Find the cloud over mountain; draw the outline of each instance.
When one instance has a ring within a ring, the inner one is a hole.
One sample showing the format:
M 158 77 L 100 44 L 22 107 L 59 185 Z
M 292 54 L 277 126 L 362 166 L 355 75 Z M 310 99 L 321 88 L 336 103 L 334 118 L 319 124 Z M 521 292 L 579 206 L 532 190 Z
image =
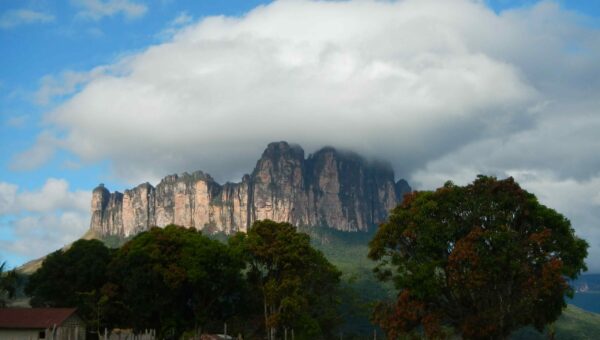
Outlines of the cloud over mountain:
M 571 216 L 579 233 L 598 239 L 596 229 L 600 216 L 583 217 L 580 209 L 570 209 L 567 192 L 578 191 L 585 209 L 597 209 L 590 188 L 599 192 L 600 164 L 598 137 L 600 98 L 600 31 L 586 24 L 586 18 L 548 2 L 496 14 L 480 1 L 409 0 L 396 2 L 349 1 L 345 2 L 282 1 L 257 8 L 241 17 L 209 17 L 176 30 L 170 40 L 124 57 L 115 64 L 102 66 L 80 77 L 87 82 L 74 88 L 46 82 L 45 94 L 64 93 L 64 88 L 77 91 L 46 116 L 48 130 L 57 133 L 54 146 L 69 150 L 85 162 L 110 161 L 115 174 L 131 184 L 186 170 L 203 169 L 222 180 L 238 179 L 243 169 L 248 169 L 268 142 L 280 139 L 300 143 L 310 151 L 327 144 L 390 160 L 399 175 L 408 177 L 420 188 L 433 188 L 448 179 L 471 180 L 476 173 L 512 174 L 533 192 L 578 216 Z M 600 245 L 593 244 L 592 252 L 598 259 Z

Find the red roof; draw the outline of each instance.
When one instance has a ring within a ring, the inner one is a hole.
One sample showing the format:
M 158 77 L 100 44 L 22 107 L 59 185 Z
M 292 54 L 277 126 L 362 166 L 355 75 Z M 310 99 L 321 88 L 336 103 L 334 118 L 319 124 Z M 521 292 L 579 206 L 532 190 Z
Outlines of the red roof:
M 0 328 L 32 328 L 39 329 L 52 328 L 54 325 L 59 326 L 72 315 L 76 312 L 76 308 L 0 308 Z

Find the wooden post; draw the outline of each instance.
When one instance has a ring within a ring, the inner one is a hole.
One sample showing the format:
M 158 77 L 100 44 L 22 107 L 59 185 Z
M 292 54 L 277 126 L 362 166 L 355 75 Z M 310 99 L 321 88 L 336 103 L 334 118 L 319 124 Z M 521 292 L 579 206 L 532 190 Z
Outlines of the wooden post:
M 225 321 L 224 326 L 224 333 L 226 339 L 227 336 L 227 324 Z

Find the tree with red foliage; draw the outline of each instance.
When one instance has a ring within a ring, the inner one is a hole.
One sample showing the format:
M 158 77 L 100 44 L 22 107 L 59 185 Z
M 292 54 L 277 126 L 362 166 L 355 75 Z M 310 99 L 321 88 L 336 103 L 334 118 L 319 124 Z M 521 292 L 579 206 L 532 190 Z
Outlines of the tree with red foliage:
M 534 195 L 524 190 L 511 178 L 499 180 L 493 177 L 479 176 L 472 184 L 462 187 L 449 182 L 435 191 L 414 192 L 405 196 L 403 202 L 393 210 L 387 222 L 382 224 L 370 245 L 369 257 L 378 262 L 375 271 L 380 280 L 392 280 L 399 293 L 396 304 L 381 303 L 375 311 L 374 318 L 387 333 L 390 339 L 395 339 L 400 335 L 423 333 L 429 338 L 443 338 L 454 332 L 467 339 L 502 339 L 521 327 L 532 325 L 539 330 L 559 317 L 566 304 L 564 298 L 574 293 L 567 280 L 576 278 L 586 268 L 584 260 L 587 255 L 588 243 L 575 235 L 568 219 L 554 210 L 540 204 Z

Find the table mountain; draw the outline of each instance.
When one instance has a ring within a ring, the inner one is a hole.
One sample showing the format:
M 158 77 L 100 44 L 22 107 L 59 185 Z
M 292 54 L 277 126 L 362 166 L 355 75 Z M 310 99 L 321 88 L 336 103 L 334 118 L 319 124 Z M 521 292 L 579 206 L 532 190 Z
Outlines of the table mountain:
M 353 152 L 342 152 L 330 147 L 324 148 L 306 158 L 302 147 L 284 142 L 270 143 L 250 175 L 245 175 L 239 183 L 218 184 L 211 176 L 200 171 L 167 176 L 155 188 L 147 182 L 126 191 L 110 193 L 101 183 L 93 192 L 91 230 L 101 236 L 113 235 L 126 237 L 148 229 L 152 226 L 164 226 L 172 223 L 213 232 L 231 233 L 246 230 L 256 220 L 269 219 L 280 222 L 284 221 L 301 226 L 322 226 L 344 231 L 368 231 L 386 218 L 389 210 L 398 204 L 404 194 L 412 189 L 404 179 L 395 182 L 393 170 L 389 164 L 368 161 Z

